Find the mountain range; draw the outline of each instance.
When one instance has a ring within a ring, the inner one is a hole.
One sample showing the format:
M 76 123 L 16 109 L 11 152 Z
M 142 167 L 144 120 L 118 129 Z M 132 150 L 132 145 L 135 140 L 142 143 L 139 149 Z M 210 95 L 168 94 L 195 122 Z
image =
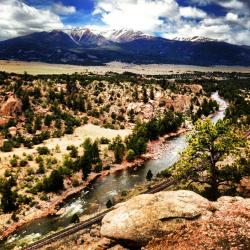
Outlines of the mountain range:
M 111 61 L 119 61 L 128 63 L 147 64 L 159 63 L 174 64 L 187 64 L 208 66 L 213 65 L 233 65 L 250 66 L 250 48 L 247 46 L 240 46 L 227 43 L 202 37 L 195 37 L 186 39 L 182 38 L 176 38 L 172 40 L 145 34 L 143 32 L 130 30 L 117 30 L 97 31 L 86 28 L 73 28 L 75 29 L 55 30 L 48 32 L 38 32 L 0 42 L 0 59 L 7 59 L 29 61 L 37 61 L 53 63 L 63 63 L 81 65 L 101 65 Z

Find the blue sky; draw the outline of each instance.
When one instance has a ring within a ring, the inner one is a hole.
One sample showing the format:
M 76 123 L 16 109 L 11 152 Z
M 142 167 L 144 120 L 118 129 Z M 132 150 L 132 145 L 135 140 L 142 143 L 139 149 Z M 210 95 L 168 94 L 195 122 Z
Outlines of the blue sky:
M 225 41 L 237 44 L 245 44 L 250 45 L 250 0 L 0 0 L 0 9 L 2 12 L 0 22 L 0 40 L 2 40 L 43 30 L 63 29 L 75 27 L 88 27 L 94 29 L 119 29 L 123 28 L 130 29 L 139 30 L 149 34 L 156 34 L 167 38 L 201 36 Z

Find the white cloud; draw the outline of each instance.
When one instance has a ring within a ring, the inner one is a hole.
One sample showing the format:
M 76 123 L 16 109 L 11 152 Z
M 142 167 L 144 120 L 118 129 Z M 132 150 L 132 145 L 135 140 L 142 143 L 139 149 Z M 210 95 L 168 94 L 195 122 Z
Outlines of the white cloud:
M 24 3 L 20 0 L 1 0 L 0 3 L 1 16 L 0 21 L 0 39 L 2 40 L 34 32 L 50 30 L 63 28 L 63 24 L 60 19 L 60 17 L 49 10 L 39 10 Z
M 207 16 L 206 12 L 203 11 L 194 7 L 180 7 L 180 15 L 187 18 L 195 18 L 202 19 L 206 17 Z
M 98 13 L 101 17 L 101 20 L 108 26 L 116 29 L 125 28 L 150 32 L 154 32 L 155 31 L 164 24 L 164 18 L 175 19 L 179 17 L 179 7 L 175 0 L 122 0 L 124 1 L 116 0 L 98 0 L 95 10 L 93 14 L 97 15 Z
M 55 2 L 52 6 L 51 10 L 56 14 L 61 15 L 70 15 L 75 13 L 76 12 L 76 8 L 73 6 L 65 6 L 60 2 L 56 3 Z
M 242 9 L 246 7 L 246 5 L 249 5 L 249 1 L 247 0 L 188 0 L 193 3 L 198 3 L 200 5 L 206 6 L 205 5 L 213 3 L 213 4 L 217 4 L 225 8 L 232 9 Z
M 178 4 L 176 0 L 97 0 L 94 15 L 99 15 L 106 27 L 117 29 L 126 28 L 143 31 L 149 33 L 158 33 L 167 38 L 201 36 L 238 44 L 246 44 L 250 45 L 249 37 L 246 36 L 249 34 L 249 18 L 248 14 L 242 12 L 243 4 L 246 10 L 248 5 L 239 0 L 207 0 L 203 1 L 197 0 L 189 0 L 202 5 L 210 3 L 216 3 L 222 6 L 225 10 L 229 10 L 226 16 L 222 17 L 217 17 L 214 15 L 209 15 L 204 11 L 196 7 L 184 7 Z
M 149 33 L 158 33 L 167 38 L 201 36 L 238 44 L 246 44 L 250 45 L 250 40 L 246 37 L 249 33 L 249 13 L 246 11 L 248 6 L 246 2 L 242 0 L 189 0 L 198 3 L 198 5 L 205 5 L 211 3 L 218 4 L 229 12 L 223 17 L 217 17 L 214 15 L 210 15 L 198 8 L 189 6 L 185 7 L 178 4 L 176 0 L 97 0 L 94 15 L 99 15 L 103 23 L 110 28 L 126 28 L 143 31 Z
M 225 17 L 227 21 L 233 22 L 237 22 L 238 20 L 238 15 L 230 12 L 228 13 L 227 13 L 226 17 Z
M 226 1 L 218 1 L 218 5 L 219 4 L 223 7 L 230 9 L 242 9 L 246 6 L 245 5 L 242 1 L 234 0 L 228 0 Z

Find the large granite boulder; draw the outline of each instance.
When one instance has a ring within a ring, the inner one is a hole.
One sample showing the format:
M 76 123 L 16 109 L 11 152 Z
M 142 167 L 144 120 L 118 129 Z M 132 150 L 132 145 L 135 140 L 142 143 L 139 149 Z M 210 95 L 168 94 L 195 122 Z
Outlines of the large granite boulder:
M 101 229 L 102 236 L 117 240 L 121 243 L 126 243 L 126 245 L 137 246 L 143 246 L 150 240 L 155 237 L 160 237 L 171 232 L 184 223 L 188 223 L 191 221 L 201 217 L 206 217 L 210 215 L 212 210 L 214 209 L 212 205 L 208 200 L 193 192 L 181 190 L 179 191 L 167 191 L 154 194 L 145 194 L 137 196 L 126 202 L 117 205 L 114 210 L 108 213 L 103 219 Z

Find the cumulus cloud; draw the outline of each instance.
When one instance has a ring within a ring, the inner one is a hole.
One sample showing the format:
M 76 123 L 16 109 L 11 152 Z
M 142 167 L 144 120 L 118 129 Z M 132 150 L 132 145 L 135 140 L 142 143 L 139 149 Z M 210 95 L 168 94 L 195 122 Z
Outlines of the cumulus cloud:
M 248 1 L 238 0 L 190 0 L 190 2 L 195 3 L 197 7 L 191 6 L 182 6 L 178 4 L 176 0 L 97 0 L 94 15 L 98 15 L 106 26 L 117 29 L 124 28 L 139 30 L 150 33 L 157 33 L 167 38 L 200 36 L 229 42 L 239 44 L 246 44 L 250 45 L 250 41 L 247 37 L 249 34 L 249 25 L 250 25 L 248 12 L 244 11 L 248 8 Z M 224 8 L 228 13 L 224 16 L 220 16 L 210 15 L 197 6 L 203 6 L 211 3 L 219 5 Z
M 221 6 L 225 8 L 231 9 L 235 9 L 239 10 L 246 9 L 244 8 L 249 7 L 250 9 L 250 1 L 248 0 L 188 0 L 192 3 L 196 3 L 203 6 L 209 4 L 216 4 Z
M 50 10 L 39 10 L 33 7 L 29 6 L 20 0 L 1 0 L 0 3 L 1 16 L 0 21 L 0 39 L 2 40 L 15 37 L 29 33 L 63 28 L 64 25 L 61 21 L 59 16 L 54 13 Z
M 179 15 L 179 7 L 175 0 L 150 0 L 152 1 L 144 0 L 122 0 L 124 1 L 116 0 L 97 0 L 97 4 L 94 13 L 96 15 L 100 15 L 102 21 L 108 26 L 116 29 L 125 28 L 145 31 L 152 32 L 156 31 L 160 26 L 164 24 L 164 18 L 172 19 L 172 20 L 176 19 Z
M 238 21 L 238 15 L 230 12 L 228 13 L 227 13 L 226 17 L 225 17 L 227 21 L 236 22 Z
M 198 9 L 195 7 L 180 7 L 180 15 L 187 18 L 197 18 L 202 19 L 206 17 L 207 16 L 206 12 L 202 11 L 203 10 Z
M 76 8 L 73 6 L 65 6 L 60 2 L 56 3 L 55 2 L 52 6 L 51 10 L 56 14 L 61 15 L 70 15 L 75 13 L 76 12 Z

